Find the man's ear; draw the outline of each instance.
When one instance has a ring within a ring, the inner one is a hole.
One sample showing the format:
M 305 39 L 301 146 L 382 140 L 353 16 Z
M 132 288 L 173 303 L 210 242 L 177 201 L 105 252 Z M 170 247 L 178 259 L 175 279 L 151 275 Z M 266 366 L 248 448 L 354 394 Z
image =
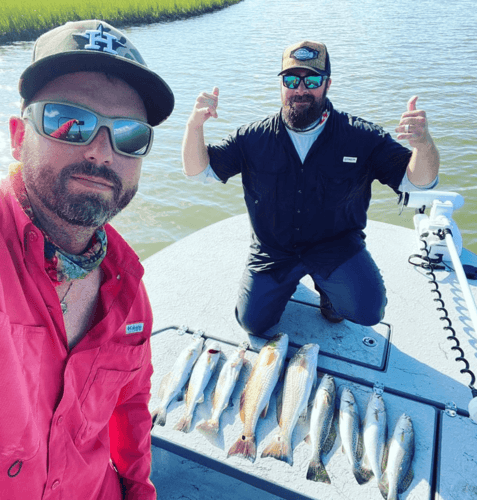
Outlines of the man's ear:
M 25 122 L 21 118 L 17 117 L 11 117 L 9 121 L 10 134 L 11 142 L 11 151 L 12 155 L 16 160 L 20 161 L 21 157 L 21 152 L 23 144 L 25 133 Z

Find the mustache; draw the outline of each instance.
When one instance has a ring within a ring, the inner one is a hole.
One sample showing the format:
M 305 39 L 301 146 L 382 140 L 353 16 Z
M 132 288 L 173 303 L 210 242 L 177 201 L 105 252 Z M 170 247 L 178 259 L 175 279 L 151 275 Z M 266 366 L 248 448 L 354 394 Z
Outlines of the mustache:
M 290 104 L 294 103 L 295 102 L 308 102 L 313 103 L 315 100 L 313 96 L 309 94 L 304 94 L 302 95 L 298 95 L 294 96 L 289 99 Z
M 72 175 L 81 174 L 101 178 L 113 184 L 113 189 L 115 197 L 118 197 L 122 191 L 123 187 L 121 179 L 115 172 L 104 165 L 99 165 L 99 166 L 85 160 L 85 161 L 79 163 L 71 164 L 68 167 L 64 168 L 60 175 L 60 182 L 65 183 Z

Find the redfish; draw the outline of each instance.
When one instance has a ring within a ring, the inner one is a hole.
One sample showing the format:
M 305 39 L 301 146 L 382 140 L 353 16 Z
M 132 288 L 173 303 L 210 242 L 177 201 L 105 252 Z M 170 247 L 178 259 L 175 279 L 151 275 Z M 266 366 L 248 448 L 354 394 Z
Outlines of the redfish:
M 288 347 L 288 335 L 280 333 L 267 342 L 261 350 L 255 363 L 240 400 L 240 416 L 244 426 L 241 435 L 228 452 L 228 456 L 239 455 L 254 462 L 256 457 L 255 430 L 259 417 L 265 418 L 268 410 L 269 402 L 282 370 Z

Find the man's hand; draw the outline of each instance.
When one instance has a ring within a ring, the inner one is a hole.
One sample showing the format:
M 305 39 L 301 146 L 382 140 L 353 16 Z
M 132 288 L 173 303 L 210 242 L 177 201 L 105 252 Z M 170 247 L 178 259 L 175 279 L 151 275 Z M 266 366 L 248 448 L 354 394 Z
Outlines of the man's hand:
M 399 124 L 395 131 L 399 133 L 397 137 L 398 140 L 408 140 L 411 146 L 419 148 L 421 146 L 429 144 L 432 140 L 428 130 L 428 125 L 425 110 L 416 110 L 416 103 L 419 96 L 414 96 L 407 102 L 407 111 L 403 113 Z
M 407 174 L 410 181 L 416 186 L 425 186 L 433 182 L 437 175 L 439 170 L 439 153 L 428 130 L 428 125 L 425 111 L 416 109 L 417 96 L 413 96 L 407 103 L 407 111 L 402 114 L 400 123 L 395 130 L 398 134 L 397 139 L 408 140 L 410 145 L 414 148 L 407 170 Z
M 197 97 L 193 111 L 189 119 L 188 124 L 194 127 L 200 127 L 211 117 L 217 118 L 218 116 L 217 112 L 219 91 L 218 87 L 214 87 L 212 93 L 213 94 L 203 92 Z

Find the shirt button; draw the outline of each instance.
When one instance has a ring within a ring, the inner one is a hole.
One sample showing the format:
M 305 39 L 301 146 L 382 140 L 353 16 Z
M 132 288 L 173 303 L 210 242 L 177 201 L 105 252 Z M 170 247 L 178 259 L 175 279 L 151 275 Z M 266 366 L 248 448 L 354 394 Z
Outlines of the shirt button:
M 296 232 L 297 231 L 301 230 L 299 228 L 295 228 Z
M 36 241 L 38 239 L 38 235 L 34 231 L 30 231 L 29 233 L 29 237 L 30 241 Z
M 60 484 L 60 482 L 61 481 L 58 480 L 54 481 L 51 487 L 52 490 L 56 489 Z
M 60 424 L 63 422 L 64 418 L 62 415 L 58 417 L 57 423 Z
M 117 276 L 117 280 L 120 280 L 121 277 L 119 273 Z
M 255 204 L 258 204 L 259 203 L 258 200 L 255 200 Z
M 297 213 L 301 213 L 301 211 L 299 210 L 297 210 Z
M 298 194 L 299 192 L 301 195 L 302 191 L 303 190 L 298 190 Z

